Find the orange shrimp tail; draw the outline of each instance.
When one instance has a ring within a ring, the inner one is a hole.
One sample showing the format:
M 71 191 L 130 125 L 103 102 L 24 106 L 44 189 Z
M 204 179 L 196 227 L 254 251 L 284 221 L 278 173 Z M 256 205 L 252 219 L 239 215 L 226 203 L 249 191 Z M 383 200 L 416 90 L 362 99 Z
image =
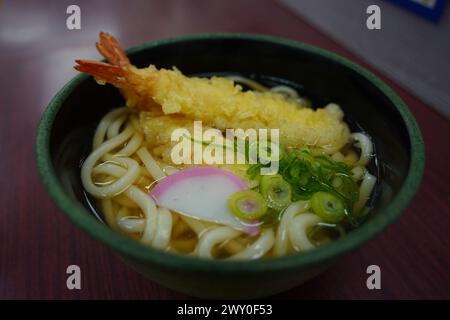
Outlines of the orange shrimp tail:
M 78 65 L 74 67 L 77 71 L 83 72 L 92 76 L 99 80 L 105 81 L 112 84 L 117 85 L 122 84 L 126 82 L 126 70 L 120 67 L 105 63 L 97 61 L 91 60 L 77 60 L 75 61 Z
M 77 71 L 83 72 L 95 77 L 96 79 L 108 82 L 118 86 L 125 83 L 128 72 L 127 68 L 131 65 L 129 60 L 124 51 L 116 39 L 111 35 L 100 31 L 99 41 L 96 45 L 98 51 L 109 63 L 90 60 L 77 60 L 75 61 L 78 65 L 74 67 Z
M 118 41 L 111 35 L 104 32 L 100 32 L 99 37 L 99 42 L 96 43 L 96 47 L 100 54 L 106 58 L 108 62 L 115 66 L 126 67 L 130 66 L 130 62 L 123 49 L 120 45 Z

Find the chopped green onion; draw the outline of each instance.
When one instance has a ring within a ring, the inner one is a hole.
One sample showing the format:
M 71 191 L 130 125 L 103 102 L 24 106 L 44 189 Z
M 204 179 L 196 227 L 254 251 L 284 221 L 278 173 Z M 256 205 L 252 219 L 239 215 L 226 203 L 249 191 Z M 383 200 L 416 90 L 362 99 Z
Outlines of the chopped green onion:
M 262 195 L 255 191 L 251 190 L 242 190 L 244 191 L 239 191 L 230 196 L 228 203 L 231 211 L 234 215 L 241 219 L 246 220 L 253 220 L 261 218 L 267 211 L 267 204 Z
M 328 192 L 321 191 L 315 193 L 311 198 L 311 206 L 315 214 L 322 218 L 326 222 L 333 223 L 337 223 L 341 221 L 345 216 L 345 206 L 343 202 L 339 197 L 332 193 Z
M 340 210 L 340 214 L 333 217 L 336 219 L 341 216 L 343 211 L 345 220 L 341 222 L 352 227 L 357 227 L 362 219 L 353 209 L 359 197 L 359 187 L 350 169 L 346 164 L 333 160 L 329 155 L 315 155 L 307 149 L 300 150 L 296 150 L 283 154 L 279 162 L 279 167 L 278 176 L 281 176 L 282 180 L 288 183 L 290 187 L 290 197 L 289 201 L 310 200 L 316 193 L 321 192 L 329 193 L 333 195 L 339 200 L 335 200 L 344 206 L 343 210 Z M 252 179 L 259 179 L 263 181 L 264 177 L 259 174 L 261 168 L 270 166 L 270 164 L 257 163 L 249 166 L 247 172 Z M 259 187 L 259 191 L 266 198 L 269 207 L 279 211 L 283 209 L 283 206 L 278 206 L 268 199 L 265 193 L 264 182 Z
M 266 175 L 261 177 L 259 189 L 262 195 L 268 203 L 269 207 L 280 210 L 288 206 L 291 202 L 291 187 L 289 183 L 284 180 L 282 176 L 278 175 Z
M 320 191 L 333 193 L 343 201 L 348 220 L 353 220 L 353 208 L 355 203 L 359 197 L 359 188 L 353 177 L 351 170 L 343 163 L 335 161 L 328 156 L 324 155 L 314 156 L 307 148 L 300 151 L 296 150 L 283 155 L 279 162 L 279 174 L 291 187 L 291 201 L 308 200 L 316 193 Z M 261 167 L 269 166 L 260 163 L 250 166 L 247 172 L 252 178 L 257 178 Z

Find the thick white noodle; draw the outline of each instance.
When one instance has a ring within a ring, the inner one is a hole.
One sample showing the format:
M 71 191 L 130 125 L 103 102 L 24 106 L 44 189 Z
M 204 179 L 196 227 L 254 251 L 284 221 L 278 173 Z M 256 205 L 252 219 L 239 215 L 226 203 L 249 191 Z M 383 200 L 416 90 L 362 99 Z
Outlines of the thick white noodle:
M 121 150 L 117 152 L 116 156 L 126 157 L 130 156 L 136 152 L 141 145 L 143 140 L 143 136 L 140 132 L 135 132 L 131 139 L 128 142 Z
M 127 108 L 123 107 L 124 108 L 119 108 L 114 110 L 110 112 L 102 118 L 102 119 L 97 127 L 94 137 L 93 142 L 93 150 L 94 150 L 100 146 L 104 141 L 106 133 L 108 129 L 108 128 L 115 119 L 120 116 L 130 111 Z
M 152 199 L 138 188 L 132 185 L 126 192 L 126 195 L 135 203 L 139 206 L 145 215 L 145 219 L 126 217 L 128 212 L 127 208 L 123 207 L 119 211 L 116 217 L 118 226 L 123 230 L 129 232 L 143 232 L 141 241 L 151 245 L 156 248 L 162 249 L 166 249 L 170 240 L 172 228 L 172 215 L 167 209 L 163 208 L 156 209 L 156 205 Z M 120 179 L 122 177 L 127 174 L 127 170 L 114 162 L 120 162 L 124 158 L 115 158 L 111 161 L 102 163 L 93 168 L 92 172 L 96 174 L 106 174 Z M 127 210 L 124 214 L 120 214 L 120 211 Z
M 376 182 L 376 177 L 372 175 L 368 172 L 366 172 L 360 186 L 359 195 L 358 201 L 355 203 L 353 211 L 358 212 L 365 206 L 365 205 L 371 195 Z
M 151 176 L 156 180 L 159 180 L 167 176 L 145 147 L 141 147 L 137 152 L 137 154 L 141 160 Z
M 156 205 L 152 198 L 135 186 L 131 186 L 126 190 L 126 194 L 132 201 L 136 202 L 141 209 L 144 214 L 145 218 L 145 224 L 143 233 L 141 241 L 146 244 L 151 245 L 155 235 L 156 231 L 157 216 L 158 214 L 157 210 Z
M 365 134 L 358 132 L 359 133 L 354 133 L 351 135 L 354 140 L 358 143 L 354 145 L 358 147 L 361 149 L 360 155 L 360 158 L 357 163 L 354 164 L 354 166 L 366 166 L 370 160 L 372 156 L 373 152 L 373 145 L 371 139 Z
M 165 208 L 157 208 L 158 214 L 156 232 L 154 238 L 152 242 L 152 246 L 156 248 L 165 250 L 168 247 L 171 235 L 172 229 L 172 223 L 173 221 L 171 212 Z
M 206 258 L 213 258 L 212 249 L 217 245 L 227 240 L 233 239 L 241 234 L 241 232 L 227 226 L 223 226 L 212 229 L 206 232 L 200 237 L 196 250 L 198 256 Z
M 116 178 L 119 178 L 126 174 L 127 170 L 123 167 L 122 167 L 120 162 L 118 162 L 111 160 L 112 161 L 103 162 L 99 164 L 92 169 L 92 174 L 94 175 L 99 174 L 103 174 L 112 176 Z
M 99 198 L 105 198 L 114 196 L 119 194 L 125 190 L 128 187 L 138 178 L 140 170 L 138 163 L 134 160 L 130 158 L 115 157 L 114 160 L 127 168 L 127 173 L 112 183 L 105 186 L 96 186 L 92 180 L 92 171 L 95 165 L 101 157 L 118 146 L 122 144 L 133 134 L 133 130 L 129 126 L 120 134 L 102 143 L 97 149 L 93 151 L 83 163 L 81 171 L 81 177 L 83 185 L 86 191 Z
M 290 248 L 290 244 L 288 236 L 288 228 L 291 223 L 293 218 L 298 214 L 304 212 L 309 209 L 309 201 L 299 201 L 290 205 L 284 212 L 281 220 L 278 227 L 275 240 L 274 251 L 273 251 L 275 256 L 279 256 L 286 255 Z
M 127 232 L 134 233 L 139 233 L 144 231 L 145 225 L 145 219 L 134 216 L 124 216 L 117 220 L 118 227 L 119 226 L 123 231 Z
M 273 247 L 274 243 L 274 232 L 272 228 L 263 230 L 259 238 L 255 242 L 247 247 L 242 251 L 228 258 L 234 260 L 247 259 L 258 259 L 262 257 Z
M 112 228 L 113 230 L 117 230 L 116 217 L 115 219 L 114 213 L 113 206 L 112 202 L 110 198 L 105 198 L 107 199 L 101 199 L 100 203 L 101 205 L 101 211 L 105 220 L 106 224 Z
M 111 123 L 107 130 L 106 136 L 108 140 L 115 136 L 119 134 L 120 130 L 124 124 L 127 120 L 128 119 L 128 115 L 125 114 L 120 116 Z
M 308 229 L 314 226 L 318 223 L 321 222 L 321 218 L 314 214 L 310 213 L 302 213 L 293 218 L 288 228 L 288 235 L 294 249 L 299 252 L 311 249 L 315 247 L 311 242 L 308 237 Z
M 90 174 L 92 171 L 92 164 L 86 161 L 89 166 L 84 170 L 85 167 L 83 165 L 82 172 L 82 179 L 83 185 L 87 192 L 99 198 L 105 198 L 112 197 L 118 195 L 123 192 L 138 178 L 139 174 L 139 167 L 138 163 L 134 160 L 130 158 L 116 158 L 115 160 L 117 161 L 127 168 L 126 173 L 120 177 L 120 178 L 109 184 L 100 186 L 95 185 Z
M 295 99 L 299 98 L 298 92 L 294 89 L 290 87 L 283 85 L 280 85 L 273 87 L 269 90 L 273 92 L 282 94 L 290 98 Z
M 200 238 L 204 232 L 211 229 L 211 226 L 206 226 L 204 222 L 194 218 L 183 215 L 180 214 L 179 217 L 196 233 L 198 238 Z
M 117 212 L 116 217 L 116 222 L 117 222 L 124 217 L 129 216 L 130 212 L 129 213 L 129 208 L 127 207 L 122 206 L 122 208 L 121 206 Z

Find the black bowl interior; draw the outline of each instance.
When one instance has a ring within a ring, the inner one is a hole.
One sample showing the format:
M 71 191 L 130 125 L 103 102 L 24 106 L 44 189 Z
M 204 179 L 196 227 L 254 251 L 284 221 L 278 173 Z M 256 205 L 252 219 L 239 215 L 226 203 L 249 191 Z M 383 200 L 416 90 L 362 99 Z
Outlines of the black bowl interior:
M 411 149 L 406 127 L 395 105 L 383 92 L 367 79 L 343 64 L 326 58 L 311 51 L 286 45 L 267 42 L 262 40 L 224 37 L 193 39 L 186 41 L 164 42 L 157 46 L 147 46 L 130 54 L 131 62 L 140 68 L 152 64 L 158 67 L 170 68 L 174 65 L 186 75 L 239 74 L 254 78 L 268 84 L 285 81 L 295 85 L 300 92 L 311 99 L 316 107 L 320 107 L 329 102 L 335 102 L 342 107 L 352 128 L 360 127 L 372 137 L 376 147 L 377 157 L 371 165 L 378 177 L 376 197 L 372 201 L 372 216 L 380 213 L 400 189 L 408 173 L 410 154 Z M 89 153 L 94 130 L 101 117 L 111 109 L 123 105 L 123 101 L 117 89 L 109 85 L 100 86 L 90 77 L 81 83 L 64 102 L 56 117 L 51 133 L 50 144 L 51 157 L 57 173 L 65 189 L 81 205 L 92 212 L 80 182 L 80 166 L 85 156 Z

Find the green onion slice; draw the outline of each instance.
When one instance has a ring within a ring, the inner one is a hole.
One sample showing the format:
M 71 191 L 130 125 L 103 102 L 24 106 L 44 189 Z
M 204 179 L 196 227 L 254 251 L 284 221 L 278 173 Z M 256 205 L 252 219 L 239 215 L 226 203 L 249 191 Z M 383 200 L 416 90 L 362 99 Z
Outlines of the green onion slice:
M 253 220 L 258 219 L 265 215 L 267 211 L 267 204 L 262 195 L 255 191 L 251 190 L 242 190 L 244 191 L 239 191 L 230 196 L 228 203 L 231 211 L 235 216 L 243 220 Z
M 289 183 L 283 179 L 282 175 L 266 175 L 261 177 L 259 189 L 262 195 L 266 200 L 269 207 L 275 209 L 280 210 L 288 206 L 291 202 L 292 191 Z
M 311 206 L 315 214 L 322 218 L 325 222 L 332 223 L 337 223 L 341 221 L 345 216 L 345 207 L 344 203 L 341 198 L 334 194 L 329 192 L 320 191 L 313 194 L 311 198 Z

